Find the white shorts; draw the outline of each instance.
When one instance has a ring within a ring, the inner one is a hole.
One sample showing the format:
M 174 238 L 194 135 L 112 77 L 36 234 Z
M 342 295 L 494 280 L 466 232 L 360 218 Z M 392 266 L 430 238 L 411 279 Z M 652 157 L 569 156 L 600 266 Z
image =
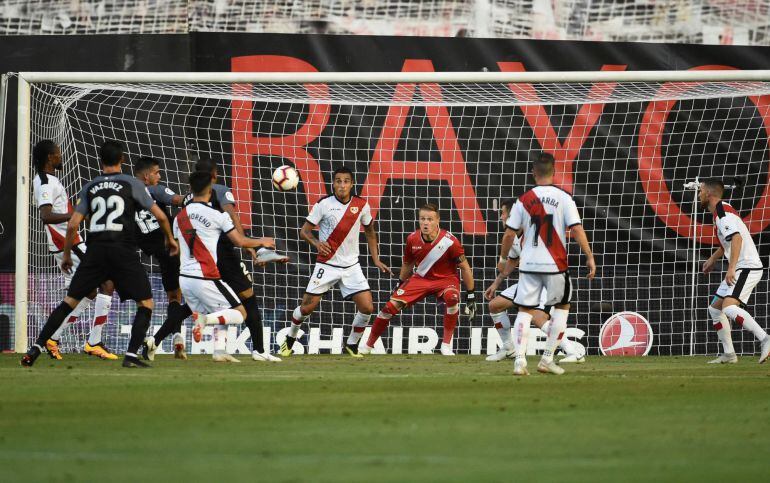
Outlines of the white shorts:
M 315 266 L 306 289 L 306 293 L 313 295 L 322 295 L 336 285 L 338 285 L 342 294 L 345 299 L 349 299 L 355 294 L 366 291 L 370 291 L 370 287 L 366 278 L 363 273 L 359 263 L 346 268 L 342 268 L 324 264 L 319 262 Z
M 723 299 L 727 297 L 736 298 L 743 304 L 747 304 L 754 289 L 763 277 L 764 269 L 736 269 L 736 283 L 730 287 L 724 279 L 716 292 L 716 296 Z
M 518 284 L 513 284 L 499 295 L 513 302 L 515 299 L 518 287 Z M 536 308 L 540 310 L 545 311 L 546 304 L 545 303 L 547 299 L 547 294 L 545 288 L 542 288 L 540 295 L 540 304 Z
M 521 307 L 530 308 L 537 308 L 541 305 L 551 305 L 566 304 L 570 302 L 572 289 L 569 274 L 565 272 L 556 274 L 520 273 L 518 285 L 513 302 Z M 545 298 L 541 297 L 544 290 L 547 294 Z
M 56 265 L 63 275 L 65 283 L 64 288 L 68 290 L 73 276 L 79 265 L 81 260 L 80 256 L 86 252 L 86 245 L 82 242 L 72 247 L 71 256 L 73 264 L 70 273 L 66 273 L 61 269 L 61 265 L 63 258 L 63 251 L 53 253 Z
M 186 277 L 181 275 L 179 280 L 182 293 L 185 301 L 192 311 L 198 312 L 206 314 L 216 312 L 224 309 L 237 307 L 241 303 L 234 291 L 223 280 L 212 280 Z

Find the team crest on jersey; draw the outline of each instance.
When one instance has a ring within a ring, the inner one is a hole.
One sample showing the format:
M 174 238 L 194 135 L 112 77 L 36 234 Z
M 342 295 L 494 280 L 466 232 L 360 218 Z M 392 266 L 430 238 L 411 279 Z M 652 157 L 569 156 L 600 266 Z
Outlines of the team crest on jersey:
M 396 294 L 398 295 L 402 295 L 406 292 L 402 289 L 397 289 Z
M 354 206 L 353 208 L 352 206 L 350 210 L 352 214 L 357 214 L 359 210 L 359 208 Z
M 48 191 L 43 191 L 42 195 L 42 199 L 47 200 L 50 198 L 50 195 Z

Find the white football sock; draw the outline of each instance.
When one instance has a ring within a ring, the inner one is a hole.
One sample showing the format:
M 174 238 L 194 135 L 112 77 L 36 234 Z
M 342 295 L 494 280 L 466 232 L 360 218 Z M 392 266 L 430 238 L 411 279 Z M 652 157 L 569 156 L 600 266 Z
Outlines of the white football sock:
M 112 296 L 104 294 L 98 294 L 95 299 L 94 316 L 93 325 L 89 334 L 88 340 L 88 344 L 92 346 L 102 342 L 102 328 L 107 321 L 109 312 L 112 304 Z
M 353 319 L 351 331 L 347 339 L 347 345 L 357 345 L 361 338 L 365 329 L 368 325 L 370 321 L 371 314 L 364 314 L 358 311 Z
M 52 340 L 59 341 L 61 340 L 62 333 L 69 327 L 77 321 L 79 316 L 83 311 L 87 309 L 91 302 L 91 299 L 83 298 L 68 316 L 58 329 L 54 333 L 51 337 Z
M 542 360 L 546 362 L 553 362 L 553 353 L 563 337 L 567 324 L 568 310 L 554 308 L 552 311 L 552 317 L 547 335 L 545 347 L 542 357 Z
M 728 354 L 732 354 L 735 352 L 731 335 L 731 326 L 729 320 L 722 311 L 711 306 L 709 306 L 708 311 L 714 327 L 717 332 L 718 337 L 723 349 L 723 353 Z
M 213 337 L 214 349 L 214 354 L 224 354 L 226 351 L 226 341 L 227 327 L 217 326 L 214 329 Z
M 490 314 L 504 347 L 512 347 L 511 326 L 507 311 Z
M 514 335 L 513 340 L 515 352 L 515 357 L 518 359 L 527 357 L 526 356 L 528 337 L 532 316 L 532 315 L 523 311 L 519 311 L 514 323 Z
M 735 322 L 744 329 L 752 333 L 761 343 L 768 335 L 748 312 L 735 304 L 723 309 L 723 312 L 731 322 Z
M 223 310 L 206 315 L 206 325 L 224 325 L 239 324 L 243 322 L 244 318 L 241 312 L 235 309 L 223 309 Z
M 302 322 L 307 319 L 310 315 L 303 315 L 301 311 L 299 306 L 294 309 L 292 316 L 292 325 L 291 323 L 288 336 L 296 339 L 300 329 Z

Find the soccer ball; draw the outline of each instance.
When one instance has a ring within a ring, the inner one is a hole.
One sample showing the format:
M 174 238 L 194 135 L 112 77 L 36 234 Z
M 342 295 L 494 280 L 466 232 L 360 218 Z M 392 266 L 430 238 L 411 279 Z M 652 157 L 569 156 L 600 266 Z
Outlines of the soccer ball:
M 297 171 L 292 166 L 284 165 L 277 168 L 272 175 L 272 183 L 275 188 L 281 191 L 289 191 L 295 189 L 299 182 L 299 176 Z

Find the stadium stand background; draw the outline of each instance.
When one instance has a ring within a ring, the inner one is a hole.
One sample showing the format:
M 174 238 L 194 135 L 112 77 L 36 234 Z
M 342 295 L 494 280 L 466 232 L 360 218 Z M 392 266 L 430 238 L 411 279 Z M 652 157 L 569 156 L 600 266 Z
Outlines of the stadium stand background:
M 457 36 L 496 38 L 518 38 L 742 45 L 770 46 L 770 0 L 567 0 L 555 2 L 548 0 L 260 0 L 6 0 L 0 8 L 0 35 L 81 34 L 149 34 L 206 32 L 303 33 L 432 36 L 446 37 Z

